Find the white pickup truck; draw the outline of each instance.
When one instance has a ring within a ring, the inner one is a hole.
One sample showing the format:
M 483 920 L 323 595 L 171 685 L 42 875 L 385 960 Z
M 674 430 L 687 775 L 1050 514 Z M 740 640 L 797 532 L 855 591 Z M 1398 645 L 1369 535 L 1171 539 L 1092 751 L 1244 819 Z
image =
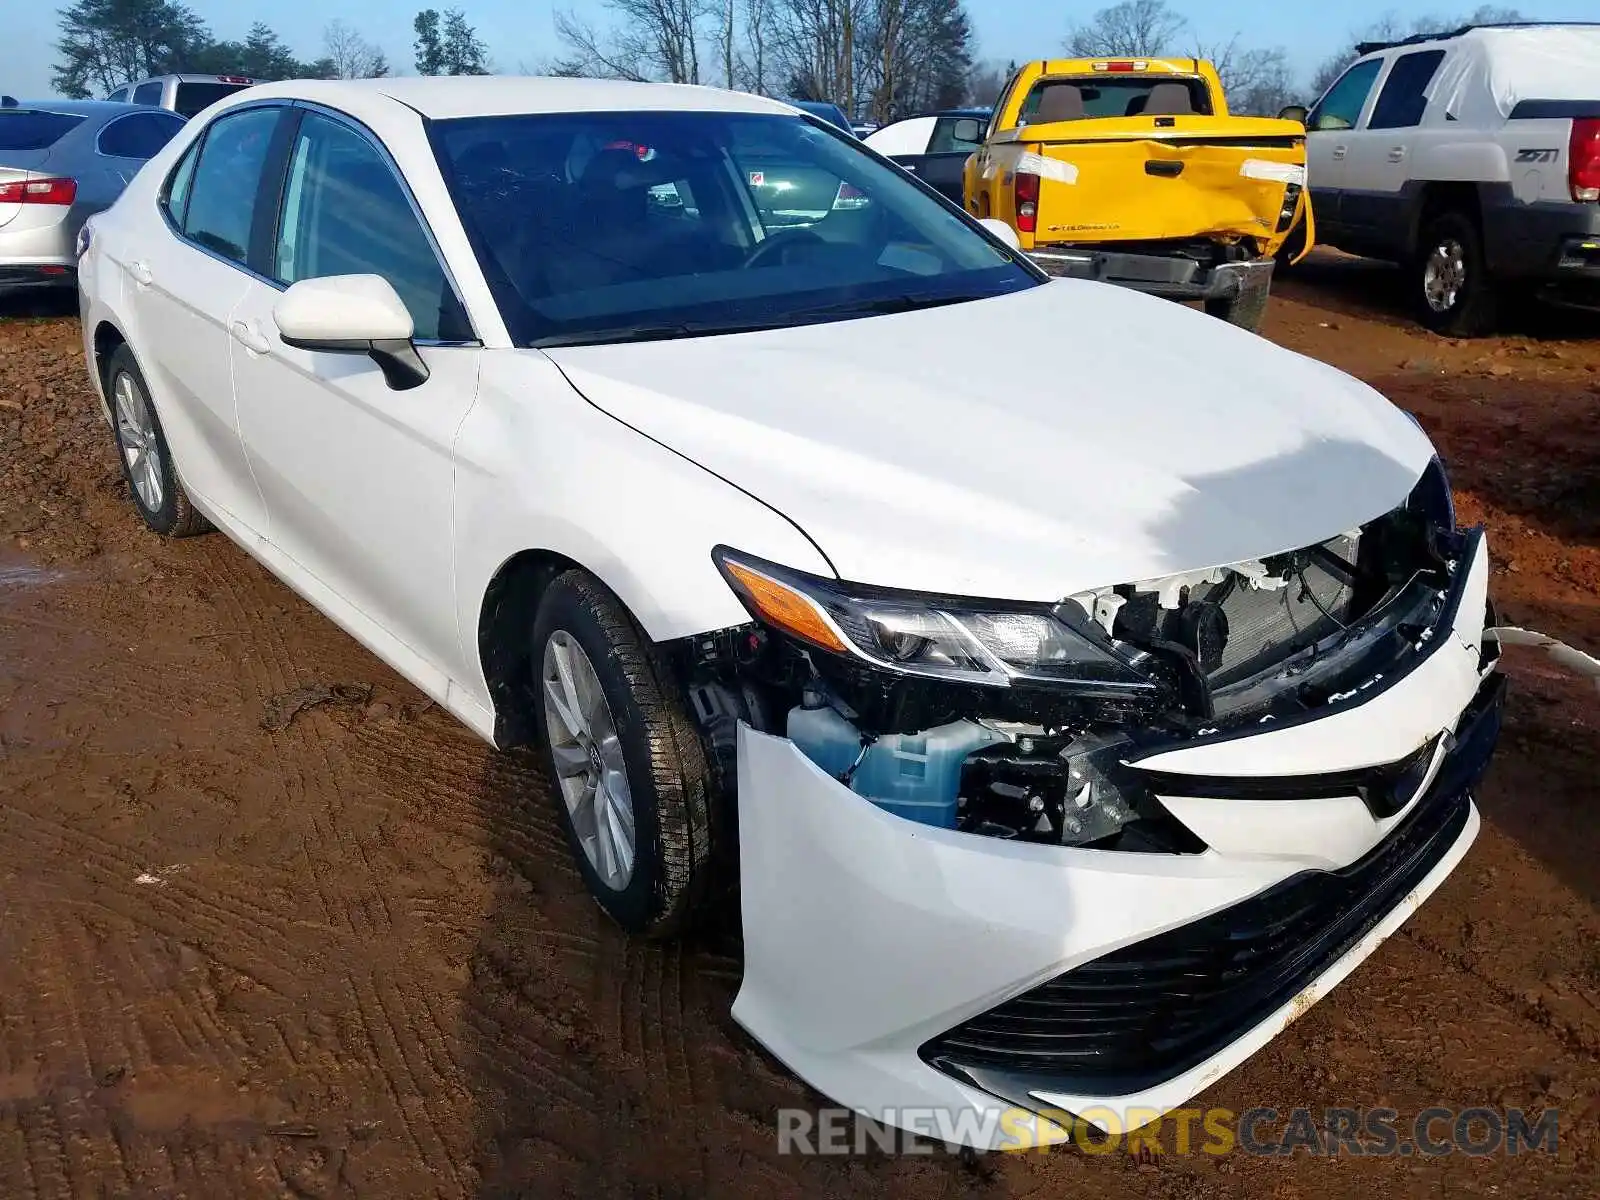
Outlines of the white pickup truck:
M 1308 172 L 1319 241 L 1348 251 L 1404 263 L 1419 316 L 1431 329 L 1457 337 L 1489 333 L 1506 298 L 1535 292 L 1555 301 L 1600 308 L 1600 24 L 1475 26 L 1386 44 L 1369 44 L 1306 115 Z

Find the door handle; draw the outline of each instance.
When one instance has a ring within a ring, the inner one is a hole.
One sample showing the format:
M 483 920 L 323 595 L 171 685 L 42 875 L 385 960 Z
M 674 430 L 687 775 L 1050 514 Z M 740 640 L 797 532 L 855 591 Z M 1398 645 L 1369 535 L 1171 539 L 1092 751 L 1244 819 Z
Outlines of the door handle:
M 1331 156 L 1334 160 L 1342 160 L 1346 157 L 1348 150 L 1348 146 L 1343 144 L 1334 146 Z
M 140 261 L 135 261 L 127 264 L 127 272 L 139 288 L 148 288 L 153 282 L 153 273 L 146 262 Z
M 1388 152 L 1387 157 L 1389 162 L 1394 163 L 1398 163 L 1403 162 L 1406 156 L 1406 148 L 1402 146 L 1391 148 Z
M 253 324 L 242 321 L 234 321 L 231 327 L 232 336 L 249 351 L 256 354 L 267 354 L 271 348 L 270 342 Z

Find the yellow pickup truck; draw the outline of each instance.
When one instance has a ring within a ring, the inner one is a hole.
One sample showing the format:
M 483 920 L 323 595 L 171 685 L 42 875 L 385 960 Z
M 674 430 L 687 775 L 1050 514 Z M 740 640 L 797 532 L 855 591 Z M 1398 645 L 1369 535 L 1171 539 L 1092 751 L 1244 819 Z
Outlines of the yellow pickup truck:
M 983 143 L 966 163 L 963 185 L 966 206 L 973 216 L 1003 220 L 1016 231 L 1022 249 L 1053 274 L 1115 282 L 1176 299 L 1203 301 L 1207 312 L 1255 330 L 1267 304 L 1275 254 L 1299 221 L 1310 219 L 1305 186 L 1305 129 L 1294 120 L 1229 116 L 1221 82 L 1213 65 L 1200 59 L 1110 58 L 1035 61 L 1020 68 L 1000 96 Z

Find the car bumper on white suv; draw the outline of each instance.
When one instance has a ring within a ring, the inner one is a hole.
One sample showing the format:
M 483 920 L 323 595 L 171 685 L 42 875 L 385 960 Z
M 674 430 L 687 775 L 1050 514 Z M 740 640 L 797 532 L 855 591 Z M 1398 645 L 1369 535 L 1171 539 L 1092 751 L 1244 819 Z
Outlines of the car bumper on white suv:
M 818 768 L 789 741 L 741 727 L 737 751 L 745 977 L 732 1013 L 743 1026 L 802 1078 L 836 1101 L 883 1123 L 926 1132 L 930 1109 L 942 1137 L 988 1149 L 1014 1145 L 1021 1120 L 1036 1144 L 1063 1139 L 1061 1126 L 1033 1115 L 1067 1113 L 1107 1128 L 1142 1123 L 1188 1099 L 1256 1051 L 1353 970 L 1440 884 L 1466 852 L 1480 825 L 1470 792 L 1484 768 L 1498 729 L 1502 682 L 1484 648 L 1488 553 L 1478 537 L 1458 579 L 1454 610 L 1427 653 L 1405 675 L 1312 720 L 1183 746 L 1135 764 L 1156 771 L 1161 802 L 1208 844 L 1203 854 L 1131 853 L 1004 840 L 915 824 L 885 812 Z M 1434 746 L 1407 802 L 1386 816 L 1370 810 L 1353 765 L 1371 763 L 1374 746 L 1400 757 Z M 1275 795 L 1228 794 L 1243 779 Z

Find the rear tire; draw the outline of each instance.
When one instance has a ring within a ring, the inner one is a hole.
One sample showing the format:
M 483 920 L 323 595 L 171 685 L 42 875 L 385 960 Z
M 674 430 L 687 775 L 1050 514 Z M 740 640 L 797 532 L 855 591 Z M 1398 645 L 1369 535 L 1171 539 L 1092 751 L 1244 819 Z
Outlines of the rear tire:
M 1411 270 L 1412 284 L 1420 322 L 1434 332 L 1444 336 L 1470 338 L 1484 336 L 1494 330 L 1498 307 L 1494 284 L 1488 273 L 1481 236 L 1474 220 L 1463 213 L 1451 211 L 1441 215 L 1425 226 Z
M 629 934 L 666 939 L 685 930 L 701 915 L 713 871 L 713 785 L 701 740 L 674 674 L 616 598 L 588 573 L 572 569 L 553 580 L 541 599 L 531 645 L 536 727 L 559 816 L 584 882 L 601 908 Z
M 1270 293 L 1268 286 L 1243 290 L 1231 297 L 1204 301 L 1205 313 L 1252 332 L 1258 332 L 1266 309 Z
M 167 537 L 180 538 L 206 533 L 214 527 L 193 505 L 178 476 L 175 464 L 147 386 L 129 347 L 125 343 L 112 352 L 106 368 L 105 385 L 119 457 L 134 506 L 150 530 Z

